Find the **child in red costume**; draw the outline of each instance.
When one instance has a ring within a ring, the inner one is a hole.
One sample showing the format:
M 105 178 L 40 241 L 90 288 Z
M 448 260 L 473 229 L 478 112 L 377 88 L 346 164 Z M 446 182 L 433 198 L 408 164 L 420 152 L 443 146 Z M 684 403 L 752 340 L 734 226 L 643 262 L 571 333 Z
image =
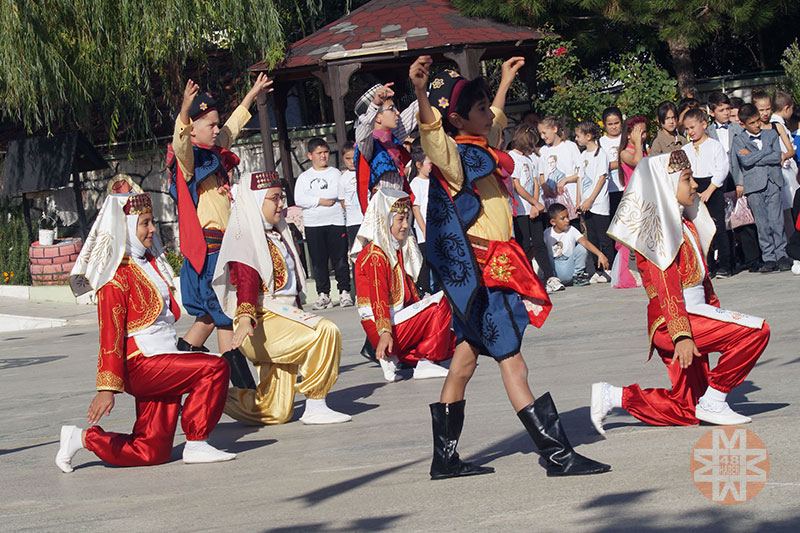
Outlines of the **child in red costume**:
M 689 161 L 684 151 L 678 150 L 670 153 L 643 159 L 632 175 L 608 233 L 622 244 L 636 250 L 637 263 L 649 300 L 647 315 L 652 349 L 656 349 L 667 367 L 672 389 L 642 389 L 636 384 L 622 388 L 596 382 L 592 387 L 591 419 L 598 432 L 604 435 L 603 420 L 612 408 L 623 408 L 642 421 L 655 425 L 694 425 L 701 421 L 722 425 L 736 425 L 750 422 L 750 418 L 734 412 L 726 402 L 726 395 L 744 380 L 765 349 L 770 335 L 769 327 L 762 319 L 722 309 L 712 287 L 704 257 L 714 235 L 714 224 L 705 206 L 699 201 Z M 717 365 L 709 370 L 708 355 L 711 351 L 722 353 Z

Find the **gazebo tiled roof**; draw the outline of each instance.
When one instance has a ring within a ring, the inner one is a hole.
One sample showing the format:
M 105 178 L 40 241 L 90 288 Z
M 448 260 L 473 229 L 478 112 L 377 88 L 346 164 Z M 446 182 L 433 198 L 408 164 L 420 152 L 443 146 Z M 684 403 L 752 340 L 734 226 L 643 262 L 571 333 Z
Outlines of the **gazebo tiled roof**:
M 395 53 L 408 52 L 400 55 L 417 55 L 428 49 L 445 49 L 451 47 L 514 44 L 542 38 L 542 33 L 532 28 L 508 25 L 486 19 L 466 17 L 458 12 L 448 0 L 373 0 L 309 36 L 294 43 L 288 49 L 284 60 L 272 72 L 288 71 L 313 66 L 326 61 L 390 51 Z M 252 66 L 250 70 L 267 70 L 262 62 Z

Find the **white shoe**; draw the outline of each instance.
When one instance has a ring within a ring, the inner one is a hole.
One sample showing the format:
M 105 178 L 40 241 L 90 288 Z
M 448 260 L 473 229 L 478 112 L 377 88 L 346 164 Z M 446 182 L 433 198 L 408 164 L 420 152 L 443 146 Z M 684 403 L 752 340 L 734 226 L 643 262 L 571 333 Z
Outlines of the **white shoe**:
M 348 291 L 340 291 L 340 307 L 349 307 L 354 305 L 353 299 Z
M 593 383 L 591 390 L 590 411 L 590 415 L 593 426 L 600 435 L 605 435 L 605 431 L 603 427 L 603 423 L 604 419 L 612 409 L 611 395 L 609 390 L 611 386 L 607 383 L 603 382 Z
M 184 448 L 183 455 L 183 462 L 187 464 L 192 464 L 211 463 L 229 461 L 236 458 L 236 454 L 222 451 L 215 448 L 203 440 L 204 441 L 187 441 Z
M 329 308 L 333 306 L 333 304 L 330 298 L 327 294 L 321 293 L 318 297 L 317 301 L 312 305 L 312 310 L 320 310 Z
M 300 420 L 303 424 L 310 425 L 315 425 L 334 424 L 348 422 L 352 420 L 352 416 L 335 411 L 329 408 L 323 410 L 315 410 L 311 412 L 306 410 Z
M 696 407 L 695 415 L 697 419 L 711 424 L 720 425 L 739 425 L 751 422 L 751 418 L 734 412 L 726 402 L 711 402 L 701 399 Z
M 593 274 L 589 281 L 591 285 L 592 284 L 603 283 L 607 283 L 610 281 L 610 277 L 606 273 L 597 271 Z
M 398 357 L 392 355 L 378 360 L 384 375 L 384 379 L 389 382 L 396 382 L 402 378 L 397 373 L 397 364 L 399 361 Z
M 61 427 L 60 438 L 60 446 L 55 459 L 56 464 L 62 472 L 67 473 L 73 472 L 73 468 L 71 465 L 71 461 L 74 456 L 83 446 L 77 446 L 72 441 L 74 435 L 78 427 L 73 425 L 67 425 Z
M 420 359 L 415 367 L 413 375 L 413 379 L 419 379 L 440 378 L 447 377 L 449 370 L 446 368 L 436 364 L 428 359 Z
M 556 292 L 565 290 L 566 288 L 559 278 L 553 276 L 548 279 L 545 286 L 548 294 Z
M 792 265 L 791 272 L 795 275 L 800 275 L 800 261 L 798 260 L 794 260 L 793 263 L 793 267 Z

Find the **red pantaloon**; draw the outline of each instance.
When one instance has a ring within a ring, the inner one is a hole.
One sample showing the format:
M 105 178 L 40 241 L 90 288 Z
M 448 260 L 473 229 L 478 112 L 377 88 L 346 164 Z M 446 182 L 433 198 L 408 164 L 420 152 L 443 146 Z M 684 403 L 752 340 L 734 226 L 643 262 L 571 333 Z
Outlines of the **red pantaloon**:
M 396 355 L 400 361 L 414 366 L 421 359 L 427 359 L 433 362 L 443 361 L 451 358 L 455 347 L 455 336 L 450 328 L 451 322 L 451 311 L 447 298 L 443 298 L 438 304 L 429 306 L 416 315 L 398 325 L 392 325 L 393 346 L 390 355 Z M 362 325 L 372 346 L 377 347 L 379 337 L 374 320 L 362 320 Z
M 642 390 L 637 383 L 623 388 L 622 407 L 638 419 L 653 425 L 692 425 L 700 423 L 695 417 L 695 406 L 709 385 L 722 392 L 727 393 L 740 384 L 750 372 L 765 349 L 770 336 L 769 326 L 765 323 L 761 329 L 754 329 L 731 323 L 723 322 L 696 315 L 690 315 L 690 322 L 694 341 L 702 357 L 696 357 L 688 368 L 682 370 L 678 363 L 672 364 L 674 345 L 669 335 L 666 325 L 658 326 L 652 342 L 666 366 L 672 385 L 671 389 L 655 388 Z M 709 370 L 708 355 L 712 352 L 721 352 L 720 358 L 714 370 Z
M 149 357 L 139 354 L 126 361 L 125 390 L 136 398 L 136 409 L 137 419 L 131 434 L 109 433 L 96 426 L 88 428 L 85 440 L 86 448 L 96 454 L 101 460 L 117 466 L 140 466 L 166 463 L 170 458 L 178 417 L 181 413 L 181 426 L 188 440 L 201 440 L 206 439 L 221 417 L 227 396 L 229 367 L 225 360 L 213 355 L 198 353 L 166 354 Z M 181 412 L 181 396 L 188 393 L 185 401 Z

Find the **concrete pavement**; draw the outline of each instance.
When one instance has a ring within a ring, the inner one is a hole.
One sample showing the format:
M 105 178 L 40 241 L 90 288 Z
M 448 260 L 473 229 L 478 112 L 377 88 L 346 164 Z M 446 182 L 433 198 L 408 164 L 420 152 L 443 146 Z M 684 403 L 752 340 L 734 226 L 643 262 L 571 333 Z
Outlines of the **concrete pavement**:
M 729 396 L 735 409 L 754 418 L 749 426 L 768 447 L 771 469 L 767 483 L 759 495 L 747 503 L 728 507 L 710 501 L 696 489 L 689 469 L 692 447 L 711 426 L 672 428 L 650 427 L 623 413 L 608 417 L 606 440 L 595 434 L 589 421 L 588 399 L 591 382 L 602 380 L 618 385 L 667 386 L 668 381 L 661 361 L 647 361 L 644 289 L 616 291 L 605 285 L 571 289 L 554 295 L 554 310 L 543 330 L 528 328 L 523 349 L 535 395 L 550 390 L 572 441 L 580 453 L 613 465 L 611 474 L 573 478 L 547 478 L 534 447 L 508 403 L 495 362 L 483 356 L 467 394 L 467 416 L 459 450 L 466 459 L 495 467 L 496 474 L 435 482 L 428 479 L 431 444 L 429 403 L 437 400 L 442 380 L 383 382 L 379 368 L 357 355 L 364 338 L 355 309 L 334 309 L 323 313 L 342 328 L 344 349 L 340 378 L 328 401 L 331 406 L 353 415 L 353 422 L 334 426 L 304 426 L 296 420 L 302 413 L 302 397 L 292 422 L 281 426 L 249 428 L 225 416 L 209 440 L 216 446 L 239 454 L 234 462 L 208 465 L 184 465 L 180 460 L 184 438 L 179 426 L 171 463 L 145 468 L 107 467 L 84 449 L 74 458 L 75 473 L 63 475 L 53 463 L 61 424 L 85 425 L 85 414 L 93 394 L 98 337 L 94 307 L 3 298 L 0 313 L 66 319 L 67 327 L 0 333 L 0 531 L 382 531 L 677 531 L 796 531 L 800 525 L 800 475 L 797 378 L 800 368 L 797 296 L 800 278 L 784 272 L 767 275 L 745 273 L 714 283 L 724 307 L 766 317 L 773 331 L 768 349 L 746 382 Z M 122 395 L 102 427 L 112 431 L 129 432 L 134 420 L 133 397 Z M 179 321 L 180 332 L 189 328 L 190 316 Z

